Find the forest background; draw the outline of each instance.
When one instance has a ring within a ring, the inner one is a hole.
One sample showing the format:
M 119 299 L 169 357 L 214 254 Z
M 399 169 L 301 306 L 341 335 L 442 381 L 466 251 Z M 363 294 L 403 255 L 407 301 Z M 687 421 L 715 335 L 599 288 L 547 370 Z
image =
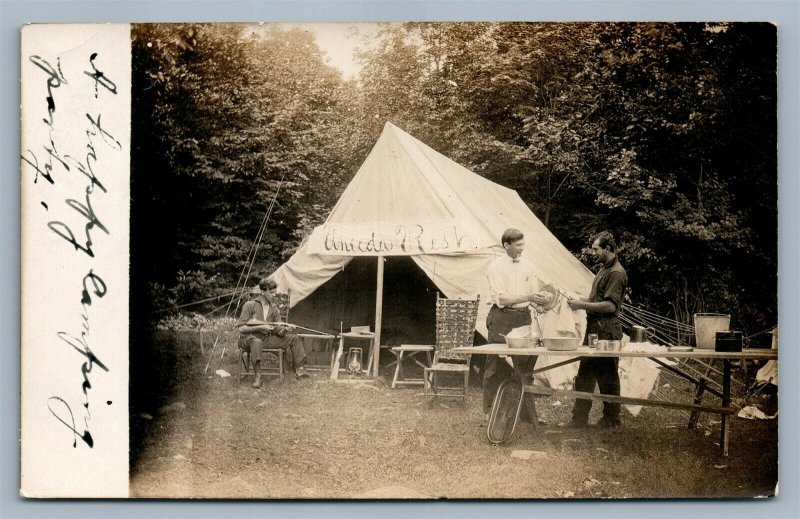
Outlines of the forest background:
M 131 323 L 156 322 L 168 308 L 232 292 L 272 199 L 277 200 L 251 276 L 268 275 L 290 256 L 315 225 L 321 224 L 389 121 L 478 174 L 513 189 L 567 248 L 588 264 L 588 236 L 608 228 L 617 236 L 620 258 L 629 273 L 631 298 L 638 304 L 688 324 L 696 311 L 729 312 L 737 328 L 750 335 L 777 324 L 777 50 L 775 25 L 762 23 L 410 23 L 383 25 L 359 50 L 360 73 L 349 79 L 329 64 L 311 32 L 274 25 L 210 24 L 136 25 L 133 30 L 131 264 Z M 210 311 L 220 303 L 213 300 L 192 310 Z

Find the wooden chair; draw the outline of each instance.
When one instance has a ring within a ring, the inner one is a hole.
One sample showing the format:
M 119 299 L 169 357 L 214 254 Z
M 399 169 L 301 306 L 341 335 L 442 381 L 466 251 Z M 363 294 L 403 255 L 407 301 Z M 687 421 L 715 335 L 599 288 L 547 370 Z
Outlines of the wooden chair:
M 454 347 L 472 346 L 475 326 L 479 305 L 479 297 L 474 300 L 464 300 L 440 298 L 437 294 L 436 311 L 436 343 L 433 364 L 429 367 L 424 369 L 424 393 L 427 398 L 430 388 L 435 396 L 465 398 L 468 385 L 471 355 L 452 351 Z M 439 373 L 463 374 L 463 386 L 440 386 L 436 377 Z
M 271 348 L 263 347 L 262 353 L 274 356 L 276 360 L 271 366 L 266 363 L 266 357 L 262 356 L 261 372 L 265 375 L 270 376 L 278 376 L 280 380 L 283 380 L 285 372 L 284 362 L 285 362 L 284 350 L 277 348 Z M 278 293 L 273 297 L 273 302 L 278 308 L 280 316 L 280 322 L 288 323 L 289 307 L 289 293 Z M 245 375 L 254 375 L 254 371 L 250 359 L 249 351 L 240 348 L 241 354 L 241 359 Z

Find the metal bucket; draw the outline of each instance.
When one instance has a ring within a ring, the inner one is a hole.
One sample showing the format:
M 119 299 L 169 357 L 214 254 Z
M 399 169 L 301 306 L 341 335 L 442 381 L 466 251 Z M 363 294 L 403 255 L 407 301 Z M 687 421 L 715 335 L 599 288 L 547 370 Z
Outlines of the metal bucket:
M 696 342 L 696 347 L 702 349 L 715 349 L 716 336 L 716 332 L 721 331 L 729 331 L 730 321 L 730 315 L 711 313 L 694 314 L 694 319 Z

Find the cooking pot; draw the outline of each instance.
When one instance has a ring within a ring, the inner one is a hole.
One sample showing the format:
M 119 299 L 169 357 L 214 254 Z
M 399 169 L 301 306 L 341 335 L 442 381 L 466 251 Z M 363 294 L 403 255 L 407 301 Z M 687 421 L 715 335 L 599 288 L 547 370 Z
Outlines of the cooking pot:
M 506 342 L 509 348 L 532 348 L 536 347 L 538 342 L 538 338 L 526 337 L 516 337 L 504 336 Z
M 575 338 L 571 337 L 544 337 L 542 340 L 543 344 L 547 350 L 556 351 L 572 351 L 577 350 L 582 341 L 580 337 Z
M 501 334 L 510 348 L 532 348 L 538 346 L 540 341 L 540 338 L 531 325 L 528 325 L 512 329 L 507 335 Z
M 630 342 L 634 343 L 647 342 L 655 335 L 655 329 L 651 327 L 646 328 L 638 325 L 634 325 L 631 329 L 630 334 Z

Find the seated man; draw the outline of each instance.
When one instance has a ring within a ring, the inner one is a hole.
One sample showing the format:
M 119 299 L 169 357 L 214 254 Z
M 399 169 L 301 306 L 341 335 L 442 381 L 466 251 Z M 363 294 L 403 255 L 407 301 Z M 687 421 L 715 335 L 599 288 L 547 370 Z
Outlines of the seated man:
M 276 294 L 277 286 L 273 280 L 267 278 L 260 281 L 259 285 L 254 286 L 250 292 L 252 299 L 246 302 L 243 307 L 237 324 L 240 335 L 239 346 L 243 353 L 248 353 L 250 361 L 253 365 L 255 376 L 253 387 L 261 387 L 261 363 L 262 349 L 281 349 L 287 352 L 286 357 L 290 359 L 297 378 L 301 378 L 310 376 L 303 367 L 307 356 L 302 342 L 295 333 L 289 331 L 294 327 L 289 324 L 276 324 L 280 319 L 280 310 L 273 300 Z

